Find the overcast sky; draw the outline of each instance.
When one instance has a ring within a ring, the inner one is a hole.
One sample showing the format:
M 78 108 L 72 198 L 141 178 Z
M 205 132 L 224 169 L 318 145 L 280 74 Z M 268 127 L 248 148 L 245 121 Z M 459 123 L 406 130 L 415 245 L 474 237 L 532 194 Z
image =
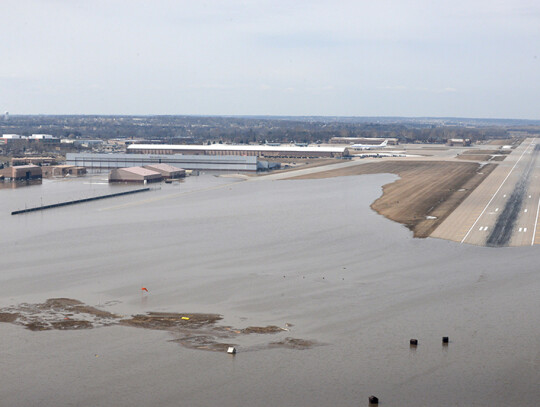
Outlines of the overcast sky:
M 445 116 L 540 119 L 540 0 L 452 0 L 287 1 L 193 0 L 102 0 L 35 0 L 1 0 L 2 32 L 0 50 L 0 109 L 15 114 L 176 114 L 225 115 Z

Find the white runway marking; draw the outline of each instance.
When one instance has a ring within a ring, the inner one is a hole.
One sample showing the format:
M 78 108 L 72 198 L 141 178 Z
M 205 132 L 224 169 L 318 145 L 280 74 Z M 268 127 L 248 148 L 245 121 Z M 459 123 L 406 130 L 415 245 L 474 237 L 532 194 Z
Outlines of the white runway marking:
M 525 209 L 524 211 L 525 213 L 528 212 L 528 209 Z
M 529 195 L 529 197 L 528 195 L 529 199 L 533 196 Z
M 532 140 L 531 143 L 526 148 L 521 155 L 509 172 L 500 185 L 487 204 L 484 208 L 483 210 L 464 237 L 461 241 L 462 244 L 476 225 L 481 216 L 482 216 L 490 204 L 502 187 L 519 162 L 527 150 L 532 144 Z M 539 204 L 540 206 L 540 201 Z
M 519 232 L 522 232 L 523 228 L 519 228 Z
M 497 208 L 496 207 L 495 212 L 498 212 L 499 208 Z
M 527 230 L 526 226 L 523 231 L 526 232 Z
M 533 233 L 531 244 L 532 245 L 534 245 L 535 240 L 536 230 L 538 222 L 539 213 L 540 209 L 540 199 L 539 199 L 536 216 Z

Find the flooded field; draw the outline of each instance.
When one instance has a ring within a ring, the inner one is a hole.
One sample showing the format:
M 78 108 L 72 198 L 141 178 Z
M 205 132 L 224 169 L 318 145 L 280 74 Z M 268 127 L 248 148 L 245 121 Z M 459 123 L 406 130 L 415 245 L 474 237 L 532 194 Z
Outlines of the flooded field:
M 382 406 L 537 406 L 540 399 L 540 323 L 539 246 L 516 248 L 484 248 L 435 239 L 413 239 L 410 230 L 373 212 L 369 205 L 380 196 L 382 186 L 398 178 L 393 175 L 362 175 L 327 179 L 250 182 L 204 174 L 177 184 L 163 184 L 148 192 L 11 217 L 12 210 L 128 190 L 134 186 L 109 186 L 101 175 L 71 180 L 44 180 L 40 185 L 0 190 L 0 266 L 1 404 L 9 406 L 45 405 L 185 406 L 367 406 L 370 394 L 378 396 Z M 31 322 L 44 321 L 55 329 L 31 330 L 8 314 L 17 313 Z M 237 345 L 237 355 L 227 355 L 223 345 Z M 418 338 L 418 346 L 410 348 L 409 339 Z M 181 318 L 192 318 L 198 325 L 190 325 Z M 442 345 L 441 337 L 449 336 L 449 345 Z M 218 338 L 207 345 L 208 337 Z M 211 353 L 199 347 L 210 346 Z

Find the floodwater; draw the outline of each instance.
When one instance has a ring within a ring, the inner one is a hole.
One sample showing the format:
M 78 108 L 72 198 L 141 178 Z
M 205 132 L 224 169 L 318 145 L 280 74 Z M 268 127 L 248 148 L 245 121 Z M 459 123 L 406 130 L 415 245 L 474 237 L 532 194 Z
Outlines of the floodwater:
M 381 186 L 396 178 L 388 174 L 313 180 L 248 182 L 202 174 L 178 184 L 161 184 L 149 192 L 15 216 L 9 215 L 12 210 L 121 191 L 132 187 L 107 185 L 99 176 L 68 180 L 46 180 L 40 185 L 0 190 L 0 307 L 41 302 L 54 297 L 67 297 L 123 315 L 154 311 L 220 313 L 224 323 L 238 327 L 293 324 L 289 332 L 238 339 L 238 352 L 234 357 L 225 353 L 187 349 L 174 342 L 171 333 L 118 326 L 86 330 L 32 332 L 14 324 L 0 323 L 0 406 L 108 405 L 121 406 L 368 406 L 368 397 L 375 394 L 384 406 L 537 406 L 540 402 L 540 246 L 513 248 L 486 248 L 433 239 L 413 239 L 407 229 L 378 215 L 368 207 L 381 193 Z M 321 345 L 305 350 L 264 347 L 269 342 L 286 336 L 314 341 Z M 418 338 L 417 348 L 409 348 L 410 338 Z M 451 338 L 448 346 L 441 345 L 443 335 Z M 150 293 L 141 295 L 141 287 L 147 287 Z

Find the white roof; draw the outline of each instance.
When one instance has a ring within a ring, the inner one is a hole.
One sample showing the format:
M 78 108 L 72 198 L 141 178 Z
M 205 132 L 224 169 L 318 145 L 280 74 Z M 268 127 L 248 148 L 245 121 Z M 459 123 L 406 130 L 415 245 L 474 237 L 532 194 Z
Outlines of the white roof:
M 21 137 L 20 135 L 16 134 L 3 134 L 2 138 L 9 139 L 20 139 Z
M 51 135 L 47 134 L 33 134 L 29 137 L 32 139 L 54 139 L 55 137 Z
M 127 168 L 121 168 L 121 170 L 123 170 L 139 175 L 143 176 L 158 175 L 162 175 L 155 171 L 154 171 L 141 167 L 129 167 Z
M 197 150 L 220 151 L 259 151 L 292 152 L 319 152 L 344 153 L 345 147 L 311 147 L 285 146 L 249 145 L 212 144 L 210 145 L 183 145 L 151 144 L 134 144 L 127 146 L 128 150 L 138 150 L 142 149 L 147 150 Z

